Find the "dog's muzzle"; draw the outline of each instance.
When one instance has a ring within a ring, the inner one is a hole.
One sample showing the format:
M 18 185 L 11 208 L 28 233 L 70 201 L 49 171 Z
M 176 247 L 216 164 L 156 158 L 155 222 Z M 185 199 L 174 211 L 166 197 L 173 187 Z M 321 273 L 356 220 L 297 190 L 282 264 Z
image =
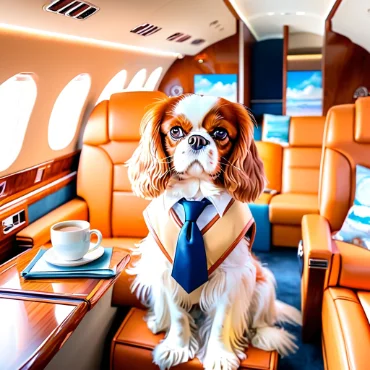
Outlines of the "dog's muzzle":
M 206 146 L 210 144 L 210 140 L 209 142 L 207 139 L 200 135 L 193 135 L 189 137 L 188 142 L 188 143 L 193 150 L 198 151 L 202 149 Z

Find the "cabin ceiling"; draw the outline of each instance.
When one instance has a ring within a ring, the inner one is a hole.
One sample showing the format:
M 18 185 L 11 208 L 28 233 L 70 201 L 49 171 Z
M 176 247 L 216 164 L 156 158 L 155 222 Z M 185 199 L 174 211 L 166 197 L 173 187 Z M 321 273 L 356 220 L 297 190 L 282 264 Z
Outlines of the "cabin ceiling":
M 8 25 L 24 27 L 40 30 L 106 41 L 133 46 L 143 47 L 182 54 L 195 55 L 208 46 L 236 33 L 236 22 L 234 17 L 228 9 L 223 0 L 96 0 L 89 1 L 101 9 L 96 13 L 83 21 L 58 14 L 47 12 L 42 8 L 53 1 L 41 0 L 0 0 L 0 26 Z M 145 22 L 160 27 L 161 30 L 149 36 L 141 36 L 129 31 Z M 182 42 L 170 41 L 166 38 L 178 32 L 192 36 L 189 40 Z M 205 43 L 198 45 L 190 44 L 195 39 L 204 39 Z M 211 25 L 216 19 L 219 23 Z
M 342 0 L 342 1 L 332 20 L 332 29 L 333 31 L 349 38 L 353 42 L 359 45 L 370 52 L 370 0 L 359 0 L 355 1 L 351 0 Z
M 242 0 L 229 0 L 239 15 L 245 22 L 258 41 L 271 38 L 281 38 L 283 35 L 283 26 L 288 24 L 290 33 L 310 33 L 320 35 L 324 34 L 325 19 L 335 3 L 335 0 Z

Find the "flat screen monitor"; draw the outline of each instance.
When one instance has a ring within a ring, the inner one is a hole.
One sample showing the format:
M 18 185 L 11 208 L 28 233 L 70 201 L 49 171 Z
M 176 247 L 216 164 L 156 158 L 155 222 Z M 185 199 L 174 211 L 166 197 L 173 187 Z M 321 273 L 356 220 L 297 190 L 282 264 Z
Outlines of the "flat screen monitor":
M 194 93 L 201 95 L 209 95 L 214 96 L 221 97 L 233 102 L 237 102 L 237 74 L 204 74 L 200 75 L 194 75 Z
M 322 102 L 323 98 L 322 79 L 322 72 L 318 69 L 313 71 L 287 71 L 287 86 L 286 99 L 287 97 L 286 115 L 291 116 L 318 116 L 322 115 Z

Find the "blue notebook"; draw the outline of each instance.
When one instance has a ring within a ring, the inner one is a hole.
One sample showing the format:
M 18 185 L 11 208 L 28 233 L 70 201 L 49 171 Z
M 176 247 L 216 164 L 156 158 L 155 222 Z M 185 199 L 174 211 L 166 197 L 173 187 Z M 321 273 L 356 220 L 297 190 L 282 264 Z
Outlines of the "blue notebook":
M 42 257 L 47 250 L 48 249 L 40 249 L 36 255 L 26 268 L 21 272 L 21 276 L 26 279 L 49 278 L 110 278 L 116 276 L 116 267 L 110 268 L 110 264 L 113 248 L 105 248 L 104 253 L 100 258 L 86 265 L 70 267 L 61 267 L 50 264 Z

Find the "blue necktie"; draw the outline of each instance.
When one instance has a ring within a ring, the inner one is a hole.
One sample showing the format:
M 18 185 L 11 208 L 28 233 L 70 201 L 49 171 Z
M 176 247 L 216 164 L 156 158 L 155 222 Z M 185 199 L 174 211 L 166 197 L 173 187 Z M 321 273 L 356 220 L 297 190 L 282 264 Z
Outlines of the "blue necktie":
M 188 293 L 190 293 L 206 282 L 208 281 L 207 258 L 202 234 L 196 223 L 197 220 L 207 205 L 211 204 L 209 200 L 205 198 L 201 201 L 188 201 L 183 198 L 178 202 L 183 206 L 185 214 L 185 221 L 180 231 L 177 243 L 174 261 L 173 265 L 172 276 L 183 288 Z

